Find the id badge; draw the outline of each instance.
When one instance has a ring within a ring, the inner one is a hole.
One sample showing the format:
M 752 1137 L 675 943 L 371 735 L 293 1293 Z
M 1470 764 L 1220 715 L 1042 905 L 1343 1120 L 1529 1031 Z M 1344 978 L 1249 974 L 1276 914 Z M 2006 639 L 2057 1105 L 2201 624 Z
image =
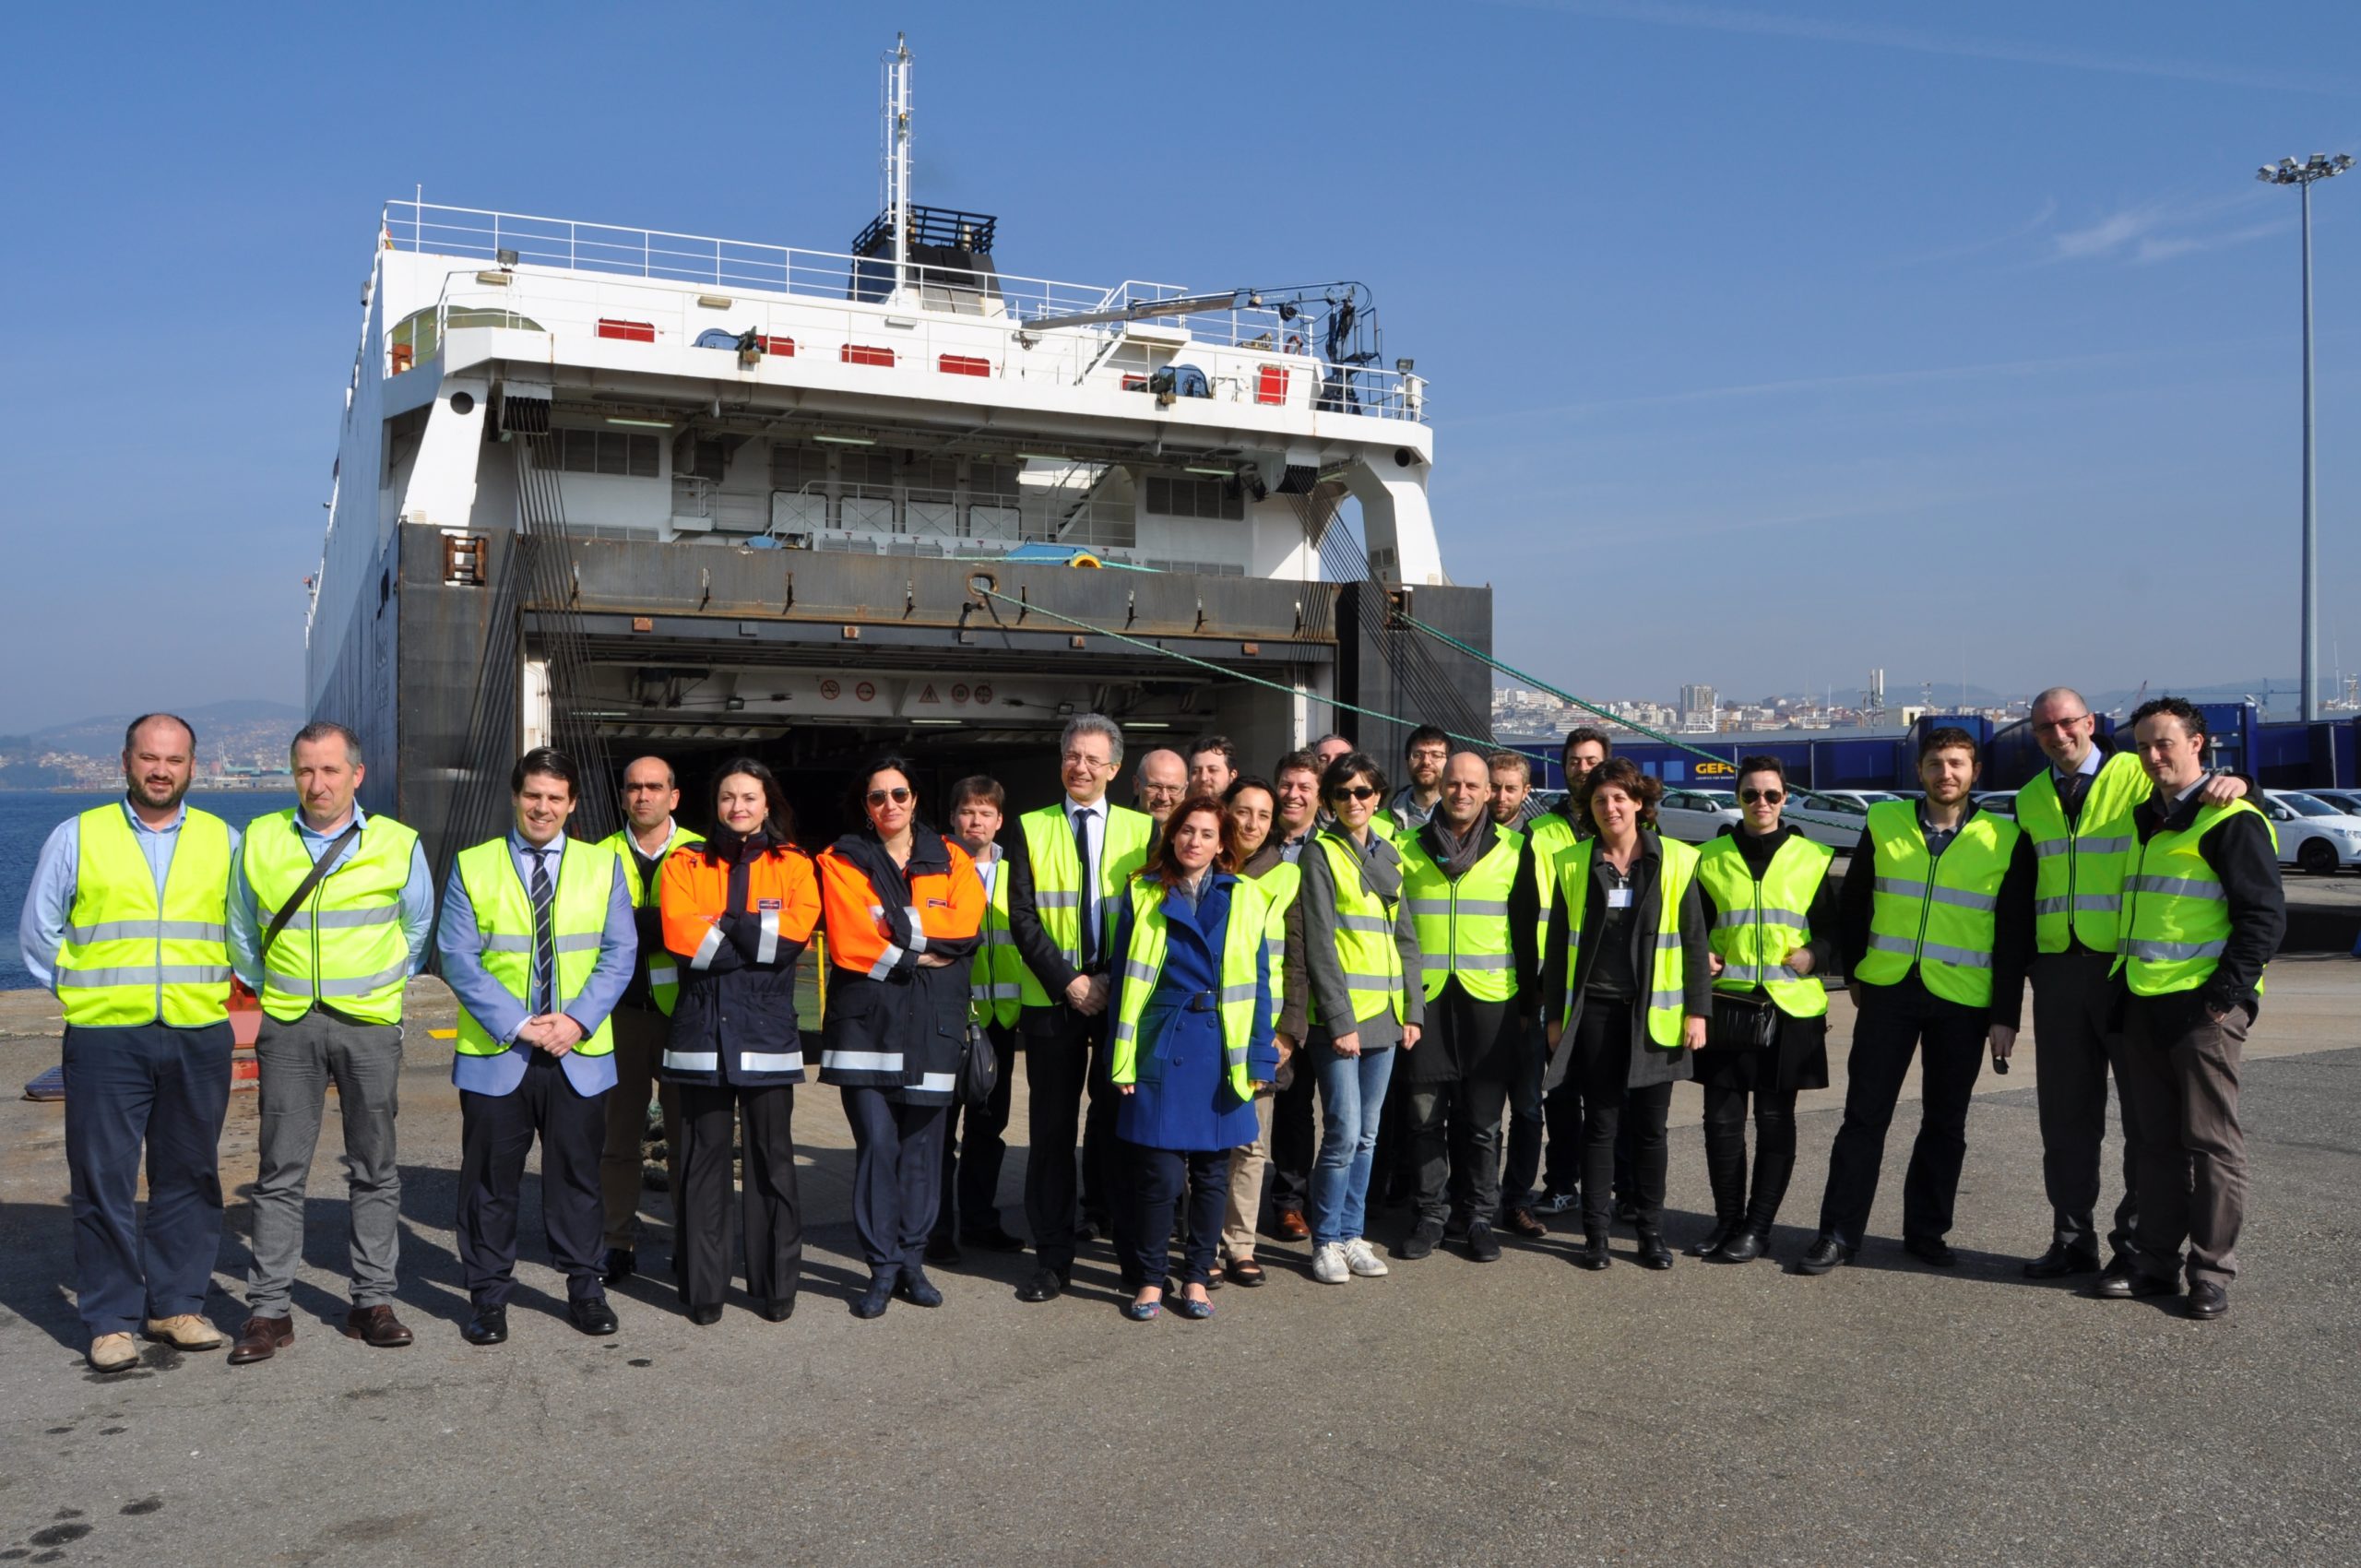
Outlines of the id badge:
M 1632 906 L 1632 889 L 1628 886 L 1610 888 L 1607 893 L 1606 908 L 1615 909 L 1627 909 Z

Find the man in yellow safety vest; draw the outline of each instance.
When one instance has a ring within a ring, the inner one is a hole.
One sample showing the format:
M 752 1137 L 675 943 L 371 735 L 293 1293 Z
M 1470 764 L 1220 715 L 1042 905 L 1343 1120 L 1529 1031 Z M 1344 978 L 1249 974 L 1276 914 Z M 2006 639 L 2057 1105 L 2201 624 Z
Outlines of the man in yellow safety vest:
M 44 842 L 19 921 L 23 966 L 56 995 L 64 1014 L 65 1143 L 72 1199 L 77 1305 L 89 1336 L 88 1362 L 101 1373 L 137 1365 L 133 1330 L 184 1351 L 219 1348 L 224 1338 L 203 1316 L 223 1218 L 217 1151 L 231 1079 L 227 897 L 237 836 L 220 818 L 184 804 L 196 763 L 194 730 L 175 715 L 147 714 L 130 723 L 123 753 L 126 794 L 65 819 Z M 149 1185 L 143 1226 L 136 1197 L 143 1167 Z

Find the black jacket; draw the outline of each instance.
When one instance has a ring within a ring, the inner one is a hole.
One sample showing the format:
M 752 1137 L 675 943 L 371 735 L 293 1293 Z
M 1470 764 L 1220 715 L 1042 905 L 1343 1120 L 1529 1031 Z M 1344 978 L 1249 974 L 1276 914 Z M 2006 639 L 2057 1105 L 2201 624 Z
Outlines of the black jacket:
M 1987 1022 L 2015 1029 L 2021 1025 L 2025 976 L 2035 949 L 2034 910 L 2035 881 L 2035 855 L 2031 836 L 2020 832 L 1998 895 L 1993 957 L 1993 990 Z M 1866 827 L 1853 851 L 1840 897 L 1839 952 L 1844 974 L 1852 977 L 1868 950 L 1876 868 L 1873 840 Z M 1981 810 L 1971 802 L 1962 820 L 1963 826 Z M 1958 1005 L 1934 997 L 1939 1005 Z M 1923 829 L 1924 804 L 1917 807 Z M 1918 977 L 1915 964 L 1910 979 Z
M 2285 932 L 2285 911 L 2281 870 L 2266 818 L 2255 813 L 2236 812 L 2221 821 L 2200 840 L 2199 852 L 2223 884 L 2232 928 L 2217 968 L 2200 992 L 2201 1000 L 2211 1008 L 2245 1007 L 2250 1018 L 2260 1011 L 2259 985 L 2268 960 L 2276 953 Z M 2143 846 L 2159 832 L 2186 830 L 2202 807 L 2194 792 L 2165 813 L 2160 799 L 2153 797 L 2135 812 L 2137 836 Z
M 1580 1018 L 1584 987 L 1599 950 L 1597 943 L 1585 942 L 1573 974 L 1568 975 L 1565 954 L 1570 928 L 1563 898 L 1553 901 L 1545 949 L 1541 992 L 1544 1021 L 1565 1018 L 1569 993 L 1573 998 L 1573 1015 L 1548 1069 L 1551 1084 L 1561 1079 L 1572 1058 L 1573 1026 Z M 1644 988 L 1653 970 L 1656 933 L 1661 921 L 1661 840 L 1654 830 L 1642 829 L 1640 850 L 1631 866 L 1631 909 L 1625 928 L 1631 944 L 1632 971 Z M 1683 1010 L 1685 1016 L 1711 1017 L 1710 948 L 1699 885 L 1691 879 L 1677 914 L 1683 958 Z M 1657 1047 L 1646 1034 L 1646 1006 L 1632 1007 L 1632 1060 L 1628 1087 L 1637 1087 L 1691 1077 L 1692 1069 L 1686 1049 Z M 1585 931 L 1597 931 L 1605 908 L 1605 891 L 1595 870 L 1600 862 L 1595 847 L 1583 921 Z

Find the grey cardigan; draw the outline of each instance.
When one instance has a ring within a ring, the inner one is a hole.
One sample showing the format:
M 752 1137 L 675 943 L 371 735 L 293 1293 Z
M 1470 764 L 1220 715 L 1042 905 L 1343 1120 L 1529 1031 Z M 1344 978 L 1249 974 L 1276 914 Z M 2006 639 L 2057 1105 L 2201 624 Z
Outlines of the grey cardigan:
M 1328 1020 L 1352 1016 L 1352 1001 L 1336 948 L 1336 888 L 1328 854 L 1319 847 L 1321 838 L 1335 837 L 1354 849 L 1367 890 L 1393 905 L 1395 941 L 1404 977 L 1404 1022 L 1423 1026 L 1422 959 L 1413 919 L 1402 894 L 1403 868 L 1398 849 L 1374 831 L 1364 852 L 1340 829 L 1331 826 L 1308 844 L 1299 861 L 1302 883 L 1297 904 L 1302 914 L 1303 965 L 1317 1010 Z M 1363 1051 L 1398 1046 L 1403 1036 L 1389 1006 L 1356 1021 Z M 1320 1024 L 1310 1030 L 1311 1039 L 1325 1041 L 1335 1031 Z

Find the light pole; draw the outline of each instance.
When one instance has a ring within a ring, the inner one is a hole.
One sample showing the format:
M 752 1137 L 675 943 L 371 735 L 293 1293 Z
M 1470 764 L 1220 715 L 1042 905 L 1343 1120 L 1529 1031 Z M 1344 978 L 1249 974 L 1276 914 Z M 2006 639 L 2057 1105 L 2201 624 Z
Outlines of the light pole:
M 2299 186 L 2302 201 L 2303 431 L 2301 592 L 2300 719 L 2308 724 L 2318 718 L 2317 678 L 2317 532 L 2310 216 L 2310 187 L 2315 182 L 2342 173 L 2355 166 L 2353 156 L 2315 153 L 2302 164 L 2291 157 L 2258 169 L 2257 178 L 2266 184 Z

